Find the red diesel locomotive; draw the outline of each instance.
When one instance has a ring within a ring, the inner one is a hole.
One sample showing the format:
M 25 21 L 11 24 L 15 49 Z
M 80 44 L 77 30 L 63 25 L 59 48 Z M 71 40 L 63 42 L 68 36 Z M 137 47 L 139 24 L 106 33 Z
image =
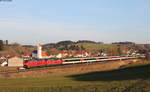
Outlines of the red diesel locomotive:
M 25 60 L 23 64 L 24 66 L 24 68 L 28 68 L 37 67 L 44 67 L 54 65 L 58 65 L 63 63 L 64 61 L 62 59 L 54 58 L 50 58 L 48 59 L 33 59 Z

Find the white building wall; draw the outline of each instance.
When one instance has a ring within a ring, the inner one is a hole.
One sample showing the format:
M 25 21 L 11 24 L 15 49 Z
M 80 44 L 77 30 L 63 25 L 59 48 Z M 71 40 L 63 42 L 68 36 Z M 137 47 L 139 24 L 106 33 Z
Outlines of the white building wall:
M 23 66 L 23 59 L 18 57 L 14 57 L 9 59 L 8 60 L 8 66 L 13 66 L 14 67 L 19 66 Z
M 37 58 L 42 58 L 42 47 L 43 46 L 39 45 L 37 47 Z

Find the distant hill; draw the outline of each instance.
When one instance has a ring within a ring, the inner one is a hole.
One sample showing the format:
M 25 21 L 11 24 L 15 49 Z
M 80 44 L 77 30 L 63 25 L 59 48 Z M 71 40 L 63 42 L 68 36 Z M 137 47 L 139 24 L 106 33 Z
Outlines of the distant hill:
M 75 51 L 79 53 L 83 51 L 86 51 L 92 53 L 92 55 L 96 55 L 101 53 L 105 53 L 109 55 L 119 55 L 126 54 L 129 50 L 132 54 L 132 52 L 137 51 L 140 53 L 147 53 L 147 51 L 150 51 L 150 44 L 137 44 L 133 42 L 127 42 L 129 41 L 123 42 L 115 42 L 111 44 L 106 44 L 102 42 L 98 42 L 87 40 L 81 40 L 77 41 L 65 40 L 66 41 L 62 41 L 55 43 L 51 43 L 43 44 L 43 50 L 45 50 L 48 55 L 53 54 L 57 54 L 62 51 L 64 50 L 71 51 Z M 17 55 L 17 56 L 21 54 L 22 53 L 27 53 L 29 54 L 37 47 L 33 45 L 23 45 L 16 43 L 12 44 L 4 45 L 6 44 L 0 44 L 0 46 L 2 49 L 0 51 L 0 56 L 5 55 Z

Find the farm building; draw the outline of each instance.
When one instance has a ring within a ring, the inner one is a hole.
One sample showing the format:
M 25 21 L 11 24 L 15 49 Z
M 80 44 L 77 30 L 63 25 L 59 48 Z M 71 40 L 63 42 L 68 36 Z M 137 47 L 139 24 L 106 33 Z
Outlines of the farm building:
M 8 66 L 13 66 L 14 67 L 19 66 L 23 66 L 23 59 L 18 57 L 13 57 L 9 59 L 8 60 Z

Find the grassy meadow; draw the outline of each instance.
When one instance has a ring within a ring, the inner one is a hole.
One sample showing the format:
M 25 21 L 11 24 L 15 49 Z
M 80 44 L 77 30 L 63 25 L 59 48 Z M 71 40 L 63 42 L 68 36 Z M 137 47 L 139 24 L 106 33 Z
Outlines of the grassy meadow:
M 116 49 L 117 47 L 117 45 L 113 44 L 103 44 L 89 43 L 79 43 L 76 45 L 81 46 L 83 46 L 85 49 L 90 51 L 95 50 L 104 49 L 105 50 L 112 49 Z
M 0 87 L 1 91 L 0 92 L 150 92 L 150 64 L 148 63 L 146 63 L 141 65 L 129 66 L 118 70 L 104 71 L 100 71 L 84 73 L 80 74 L 66 75 L 54 75 L 43 77 L 38 77 L 38 74 L 36 78 L 0 78 Z

